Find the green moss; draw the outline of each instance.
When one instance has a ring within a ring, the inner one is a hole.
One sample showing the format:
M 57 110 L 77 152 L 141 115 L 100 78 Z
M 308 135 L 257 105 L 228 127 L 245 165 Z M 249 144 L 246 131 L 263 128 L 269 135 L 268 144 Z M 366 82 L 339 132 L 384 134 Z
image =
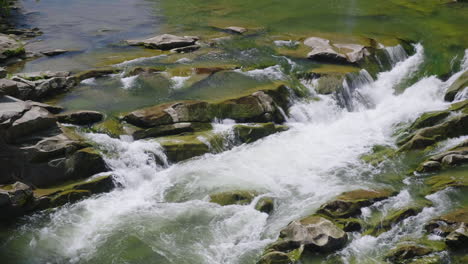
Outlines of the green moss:
M 441 121 L 443 120 L 450 115 L 450 111 L 444 110 L 446 111 L 442 111 L 428 112 L 423 114 L 417 119 L 416 120 L 410 128 L 412 130 L 418 129 L 426 127 L 433 126 L 437 124 Z
M 262 197 L 257 203 L 255 206 L 255 209 L 261 212 L 263 212 L 269 214 L 273 211 L 274 207 L 274 202 L 273 198 L 269 197 Z
M 210 195 L 210 202 L 215 203 L 216 203 L 222 206 L 231 205 L 245 205 L 250 204 L 255 197 L 258 196 L 258 193 L 254 191 L 250 191 L 239 190 L 235 191 L 232 191 L 219 193 Z
M 265 124 L 245 125 L 235 125 L 233 128 L 234 132 L 239 140 L 243 143 L 251 143 L 275 133 L 285 131 L 289 128 L 286 126 L 282 126 L 271 123 L 263 123 Z
M 21 46 L 16 49 L 12 50 L 7 50 L 3 52 L 3 56 L 4 55 L 8 57 L 12 57 L 19 56 L 25 54 L 25 50 L 24 46 L 21 45 Z
M 361 160 L 362 160 L 367 163 L 372 165 L 375 166 L 381 163 L 387 159 L 393 158 L 396 153 L 396 150 L 389 146 L 379 145 L 377 145 L 372 148 L 372 153 L 361 156 Z
M 456 168 L 441 172 L 436 175 L 426 179 L 425 182 L 429 188 L 429 193 L 434 193 L 449 187 L 464 188 L 468 188 L 468 177 L 466 177 L 468 172 L 468 168 L 463 167 Z

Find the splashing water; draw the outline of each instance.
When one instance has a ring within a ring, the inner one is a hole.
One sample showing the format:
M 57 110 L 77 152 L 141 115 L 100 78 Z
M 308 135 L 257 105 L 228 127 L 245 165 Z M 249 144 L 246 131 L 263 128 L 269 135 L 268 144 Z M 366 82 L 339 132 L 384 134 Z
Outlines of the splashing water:
M 441 98 L 447 84 L 434 77 L 423 78 L 398 95 L 393 88 L 417 72 L 424 59 L 424 48 L 417 44 L 415 54 L 397 63 L 392 70 L 379 74 L 376 80 L 369 79 L 354 86 L 353 99 L 356 91 L 367 103 L 357 102 L 352 113 L 343 109 L 332 96 L 319 96 L 319 101 L 298 100 L 290 110 L 289 131 L 273 135 L 249 145 L 243 145 L 216 155 L 209 154 L 186 162 L 169 166 L 159 144 L 153 141 L 134 141 L 126 139 L 113 139 L 105 135 L 87 134 L 107 154 L 106 161 L 123 187 L 118 189 L 57 210 L 44 225 L 39 223 L 25 228 L 34 240 L 32 251 L 41 252 L 56 259 L 77 262 L 92 263 L 104 260 L 122 264 L 130 257 L 125 254 L 138 248 L 138 257 L 147 257 L 145 263 L 201 263 L 216 264 L 253 263 L 266 245 L 275 240 L 279 230 L 291 221 L 312 213 L 322 204 L 341 192 L 359 188 L 376 187 L 371 176 L 364 176 L 366 169 L 359 157 L 377 144 L 393 144 L 392 132 L 396 124 L 413 120 L 422 112 L 443 108 L 447 105 Z M 207 197 L 212 193 L 237 189 L 256 190 L 276 199 L 276 208 L 271 217 L 254 209 L 254 203 L 244 206 L 235 205 L 222 207 L 209 202 Z M 395 242 L 390 239 L 398 231 L 392 230 L 377 237 L 357 237 L 342 253 L 343 259 L 361 258 L 382 241 L 388 246 Z M 435 207 L 426 209 L 412 220 L 412 226 L 437 213 L 447 205 L 438 205 L 435 198 Z M 393 206 L 402 206 L 412 200 L 408 192 L 402 191 L 393 202 L 379 204 L 384 209 Z M 265 70 L 246 72 L 254 76 L 271 76 L 280 78 L 277 67 Z M 214 126 L 221 130 L 233 125 L 227 121 Z M 309 88 L 313 91 L 313 83 Z

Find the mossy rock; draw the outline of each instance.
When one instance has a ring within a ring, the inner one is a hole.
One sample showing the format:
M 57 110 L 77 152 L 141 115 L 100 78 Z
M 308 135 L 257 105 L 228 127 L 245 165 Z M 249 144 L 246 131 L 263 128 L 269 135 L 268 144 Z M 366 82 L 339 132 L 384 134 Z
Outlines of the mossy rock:
M 195 132 L 195 128 L 193 124 L 191 123 L 174 123 L 176 124 L 163 125 L 141 130 L 138 130 L 133 133 L 133 138 L 137 140 L 152 137 L 160 137 L 164 136 L 175 135 L 190 132 Z
M 152 66 L 150 67 L 135 67 L 129 70 L 125 73 L 125 77 L 136 76 L 134 75 L 145 74 L 152 74 L 162 72 L 166 70 L 168 68 L 165 66 Z
M 274 210 L 274 199 L 270 197 L 261 197 L 255 206 L 255 209 L 261 212 L 263 212 L 269 214 Z
M 457 93 L 461 91 L 466 87 L 468 87 L 468 71 L 465 71 L 447 90 L 444 99 L 447 101 L 452 101 L 454 100 Z
M 123 135 L 127 134 L 124 128 L 123 124 L 121 124 L 119 120 L 115 118 L 111 117 L 91 127 L 91 131 L 98 133 L 103 133 L 115 138 L 120 137 L 118 136 Z
M 161 137 L 155 139 L 163 148 L 169 161 L 174 163 L 182 161 L 213 152 L 217 151 L 213 148 L 217 140 L 221 140 L 215 135 L 211 133 L 189 133 L 184 135 L 171 136 Z M 201 141 L 202 138 L 206 140 Z
M 233 129 L 236 136 L 242 143 L 251 143 L 256 141 L 260 139 L 276 133 L 285 131 L 289 129 L 287 126 L 280 125 L 276 125 L 272 123 L 267 123 L 263 124 L 258 124 L 246 125 L 242 124 L 233 126 Z
M 81 149 L 72 154 L 71 157 L 67 158 L 65 165 L 66 168 L 66 172 L 70 179 L 74 179 L 87 178 L 93 175 L 104 172 L 108 171 L 107 165 L 99 152 L 95 149 L 91 147 L 86 147 L 88 148 Z
M 439 123 L 450 115 L 450 111 L 444 110 L 446 111 L 440 111 L 428 112 L 424 113 L 417 119 L 415 121 L 409 129 L 414 130 L 426 127 L 433 126 Z
M 91 192 L 87 190 L 69 190 L 61 192 L 53 197 L 50 201 L 52 207 L 56 207 L 61 206 L 67 203 L 73 203 L 91 195 Z
M 216 203 L 222 206 L 233 205 L 246 205 L 251 203 L 255 197 L 259 195 L 256 191 L 250 191 L 238 190 L 236 191 L 231 191 L 219 193 L 214 194 L 210 195 L 210 202 L 215 203 Z
M 120 69 L 109 67 L 104 67 L 106 68 L 93 69 L 80 72 L 74 75 L 75 78 L 80 82 L 86 79 L 92 78 L 96 78 L 101 77 L 107 75 L 120 73 L 121 71 Z
M 334 200 L 323 205 L 321 207 L 316 213 L 321 214 L 334 218 L 343 218 L 352 217 L 361 214 L 361 208 L 371 205 L 376 202 L 386 199 L 396 194 L 395 192 L 387 189 L 375 190 L 364 190 L 360 189 L 362 190 L 357 190 L 343 193 Z
M 113 180 L 112 175 L 104 175 L 91 180 L 86 181 L 81 183 L 79 183 L 73 186 L 73 189 L 78 190 L 86 190 L 93 194 L 97 194 L 102 193 L 109 192 L 116 187 L 116 186 Z
M 361 156 L 361 159 L 365 162 L 374 166 L 375 166 L 381 163 L 387 159 L 388 159 L 392 158 L 396 154 L 396 150 L 389 146 L 379 145 L 375 145 L 372 149 L 372 153 Z
M 393 263 L 404 263 L 413 258 L 418 257 L 425 256 L 430 254 L 434 251 L 431 248 L 415 244 L 404 244 L 406 245 L 401 245 L 394 249 L 390 251 L 388 255 L 387 254 L 386 259 Z
M 410 217 L 418 214 L 422 211 L 424 207 L 418 205 L 416 206 L 408 207 L 391 212 L 382 220 L 376 225 L 367 230 L 364 234 L 370 235 L 377 236 L 384 232 L 389 231 L 392 227 L 396 225 L 402 221 Z
M 455 168 L 457 169 L 448 170 L 443 172 L 439 174 L 426 179 L 425 181 L 427 185 L 430 189 L 429 188 L 429 193 L 434 193 L 445 189 L 450 187 L 459 188 L 468 188 L 468 177 L 466 177 L 468 169 L 464 168 Z

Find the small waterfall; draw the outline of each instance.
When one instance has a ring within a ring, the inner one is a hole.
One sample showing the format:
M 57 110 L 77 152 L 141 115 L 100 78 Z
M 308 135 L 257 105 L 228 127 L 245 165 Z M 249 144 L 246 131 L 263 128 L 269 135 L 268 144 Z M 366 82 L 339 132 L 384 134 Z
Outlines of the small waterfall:
M 399 62 L 403 61 L 408 58 L 408 55 L 402 45 L 399 44 L 399 45 L 389 47 L 385 47 L 385 51 L 387 54 L 392 66 L 394 66 Z

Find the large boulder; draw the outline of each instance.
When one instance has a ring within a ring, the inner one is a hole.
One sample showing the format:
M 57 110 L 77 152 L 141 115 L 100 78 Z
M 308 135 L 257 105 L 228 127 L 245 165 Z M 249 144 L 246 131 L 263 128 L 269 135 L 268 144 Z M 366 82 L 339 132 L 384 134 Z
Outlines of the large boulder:
M 199 38 L 198 37 L 186 36 L 182 37 L 168 34 L 159 35 L 148 39 L 138 40 L 127 40 L 127 44 L 135 46 L 144 46 L 148 48 L 158 49 L 163 50 L 169 50 L 184 47 L 190 46 L 194 45 Z
M 147 108 L 134 111 L 125 116 L 124 120 L 131 124 L 145 128 L 184 122 L 202 122 L 206 123 L 211 122 L 216 119 L 231 119 L 241 122 L 269 122 L 273 121 L 279 123 L 284 122 L 284 117 L 280 108 L 287 106 L 287 99 L 289 92 L 286 87 L 280 85 L 276 90 L 258 91 L 253 94 L 216 103 L 201 101 L 181 101 L 173 103 L 168 103 Z
M 24 45 L 19 41 L 8 35 L 2 34 L 0 34 L 0 61 L 3 61 L 9 58 L 19 56 L 25 54 Z
M 468 70 L 467 70 L 447 89 L 444 99 L 447 101 L 452 101 L 454 100 L 456 95 L 468 86 Z
M 311 252 L 319 252 L 326 253 L 338 250 L 344 247 L 348 240 L 347 234 L 341 229 L 337 227 L 334 223 L 327 219 L 319 216 L 311 216 L 300 220 L 291 222 L 286 228 L 281 231 L 280 236 L 282 240 L 296 243 L 304 246 L 304 250 Z

